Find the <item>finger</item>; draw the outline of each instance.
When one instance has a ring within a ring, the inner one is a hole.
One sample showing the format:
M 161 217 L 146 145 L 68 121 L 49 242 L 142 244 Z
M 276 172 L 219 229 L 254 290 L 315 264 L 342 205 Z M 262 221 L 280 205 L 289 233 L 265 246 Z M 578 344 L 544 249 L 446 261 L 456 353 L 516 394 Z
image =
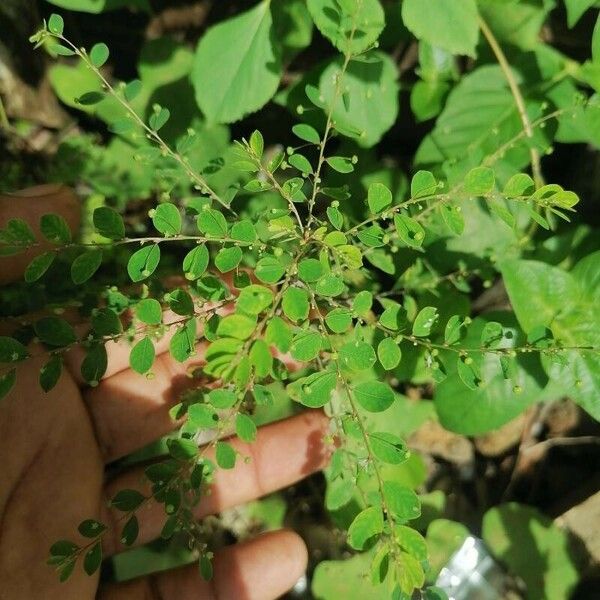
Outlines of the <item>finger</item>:
M 307 551 L 303 541 L 295 532 L 283 530 L 264 534 L 253 540 L 226 548 L 217 553 L 214 560 L 214 570 L 213 579 L 208 582 L 202 579 L 196 566 L 190 566 L 124 584 L 117 584 L 106 589 L 100 596 L 100 600 L 146 600 L 155 598 L 165 600 L 274 600 L 290 589 L 305 571 L 307 563 Z
M 84 390 L 83 395 L 94 425 L 99 446 L 106 462 L 110 462 L 132 452 L 169 433 L 178 425 L 170 416 L 169 411 L 180 399 L 185 390 L 198 386 L 200 382 L 192 376 L 194 370 L 205 365 L 204 354 L 207 346 L 207 342 L 200 342 L 196 347 L 196 354 L 188 360 L 182 363 L 175 361 L 168 352 L 158 355 L 152 368 L 153 378 L 145 377 L 130 369 L 124 370 L 100 382 L 98 386 Z
M 61 185 L 44 185 L 30 188 L 10 194 L 0 195 L 0 227 L 4 228 L 10 219 L 18 218 L 27 222 L 36 235 L 36 239 L 40 240 L 40 244 L 16 255 L 0 259 L 0 285 L 19 279 L 23 274 L 27 266 L 36 255 L 48 250 L 51 245 L 43 240 L 39 226 L 40 218 L 46 214 L 53 213 L 61 215 L 66 221 L 73 233 L 79 229 L 80 219 L 80 203 L 74 192 L 68 187 Z
M 245 443 L 236 438 L 231 440 L 232 445 L 241 455 L 250 457 L 249 461 L 238 460 L 234 470 L 217 470 L 207 496 L 203 497 L 195 512 L 195 516 L 200 518 L 265 495 L 292 484 L 323 467 L 328 460 L 330 449 L 325 441 L 329 421 L 321 411 L 308 411 L 299 415 L 260 428 L 255 442 L 250 444 Z M 164 508 L 155 502 L 150 502 L 137 513 L 139 524 L 139 534 L 136 544 L 143 544 L 158 537 L 165 520 Z M 138 490 L 147 495 L 151 493 L 143 474 L 143 469 L 134 469 L 110 482 L 106 489 L 106 496 L 111 499 L 117 491 L 125 488 Z M 122 513 L 108 508 L 104 517 L 114 535 L 104 539 L 106 554 L 112 554 L 123 549 L 119 542 Z M 213 458 L 214 452 L 208 452 L 206 457 Z

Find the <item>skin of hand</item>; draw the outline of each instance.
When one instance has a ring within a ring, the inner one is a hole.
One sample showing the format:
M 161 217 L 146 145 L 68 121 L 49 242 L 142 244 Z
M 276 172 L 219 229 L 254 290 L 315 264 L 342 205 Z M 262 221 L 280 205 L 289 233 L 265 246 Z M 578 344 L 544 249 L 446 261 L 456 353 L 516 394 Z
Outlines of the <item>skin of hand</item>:
M 291 587 L 306 569 L 307 551 L 301 538 L 292 531 L 276 531 L 219 551 L 214 558 L 214 577 L 209 583 L 201 579 L 196 564 L 124 583 L 99 587 L 99 575 L 86 576 L 79 562 L 69 580 L 61 584 L 54 569 L 46 564 L 50 545 L 60 539 L 70 539 L 84 545 L 76 526 L 86 518 L 96 518 L 110 527 L 103 539 L 104 557 L 123 550 L 119 541 L 118 512 L 108 507 L 107 500 L 121 488 L 135 488 L 148 493 L 139 467 L 106 482 L 104 474 L 105 465 L 172 431 L 176 426 L 167 413 L 189 381 L 185 374 L 191 366 L 202 365 L 203 343 L 198 344 L 196 356 L 182 364 L 175 362 L 166 351 L 168 340 L 157 343 L 157 358 L 152 381 L 128 369 L 128 345 L 108 342 L 108 368 L 104 379 L 95 388 L 85 387 L 78 372 L 83 355 L 76 347 L 66 353 L 64 372 L 55 388 L 45 394 L 38 385 L 39 370 L 47 358 L 41 347 L 31 347 L 32 357 L 19 364 L 15 388 L 0 402 L 0 600 L 84 600 L 98 598 L 105 600 L 215 600 L 266 600 L 276 598 Z M 247 444 L 232 438 L 232 445 L 250 461 L 238 460 L 235 470 L 217 472 L 208 496 L 204 497 L 197 508 L 198 518 L 259 497 L 293 483 L 326 465 L 328 451 L 324 442 L 328 422 L 321 412 L 311 411 L 260 428 L 256 442 Z M 43 186 L 0 198 L 0 227 L 4 227 L 9 218 L 22 217 L 37 233 L 40 215 L 59 212 L 75 231 L 79 223 L 79 201 L 65 186 Z M 136 545 L 158 538 L 165 518 L 162 507 L 150 501 L 138 511 L 140 530 Z M 16 257 L 0 258 L 0 284 L 21 278 L 24 268 L 35 254 L 45 251 L 43 245 Z

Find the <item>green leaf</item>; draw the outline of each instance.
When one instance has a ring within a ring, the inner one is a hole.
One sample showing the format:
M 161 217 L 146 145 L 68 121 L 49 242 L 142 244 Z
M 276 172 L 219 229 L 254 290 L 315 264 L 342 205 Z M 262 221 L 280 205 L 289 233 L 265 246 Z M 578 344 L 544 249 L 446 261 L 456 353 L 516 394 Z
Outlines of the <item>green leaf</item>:
M 565 5 L 566 5 L 569 29 L 570 28 L 574 27 L 586 11 L 596 4 L 596 0 L 565 0 Z
M 446 0 L 428 0 L 426 4 L 419 0 L 404 0 L 402 4 L 402 19 L 406 27 L 419 39 L 455 54 L 461 54 L 475 57 L 475 51 L 479 36 L 478 10 L 475 0 L 454 0 L 450 3 Z
M 312 174 L 313 170 L 312 166 L 306 157 L 299 153 L 295 153 L 288 157 L 288 163 L 303 173 Z
M 354 298 L 352 304 L 352 309 L 354 313 L 360 316 L 366 315 L 370 310 L 372 306 L 373 298 L 372 293 L 366 290 L 361 290 Z
M 352 160 L 349 158 L 338 156 L 334 156 L 326 159 L 327 164 L 335 171 L 339 173 L 345 174 L 350 173 L 354 171 L 354 166 Z
M 481 345 L 485 347 L 495 348 L 499 345 L 503 338 L 504 334 L 503 328 L 501 324 L 497 322 L 493 321 L 486 322 L 486 324 L 482 332 L 481 337 Z
M 368 203 L 370 211 L 374 214 L 377 214 L 392 204 L 392 193 L 386 186 L 380 183 L 372 183 L 368 189 Z
M 378 51 L 368 53 L 369 61 L 351 61 L 344 75 L 340 73 L 343 63 L 343 57 L 335 59 L 326 66 L 320 78 L 319 89 L 326 105 L 332 105 L 336 96 L 333 117 L 337 131 L 356 140 L 360 146 L 370 147 L 376 144 L 396 120 L 398 113 L 398 87 L 396 66 L 388 55 Z M 339 76 L 343 77 L 345 93 L 341 99 L 336 92 L 336 81 Z
M 217 335 L 224 337 L 231 337 L 243 340 L 248 339 L 254 331 L 257 325 L 256 318 L 251 318 L 244 315 L 234 314 L 225 317 L 220 321 L 217 330 Z
M 141 374 L 148 372 L 154 363 L 155 355 L 155 350 L 154 345 L 150 338 L 146 336 L 136 343 L 133 347 L 130 353 L 129 360 L 130 367 L 135 371 Z
M 417 248 L 421 247 L 425 238 L 425 231 L 418 221 L 404 214 L 394 214 L 394 224 L 400 240 L 410 247 Z
M 96 344 L 86 349 L 86 354 L 82 362 L 80 370 L 83 380 L 93 387 L 98 385 L 99 382 L 106 372 L 108 361 L 106 349 L 104 344 Z
M 380 412 L 384 411 L 391 406 L 394 401 L 394 393 L 387 383 L 376 381 L 370 381 L 356 385 L 353 389 L 353 394 L 357 402 L 366 410 L 370 412 Z
M 212 407 L 205 404 L 194 404 L 188 407 L 188 421 L 194 428 L 207 429 L 214 428 L 218 421 L 218 416 Z
M 56 255 L 53 251 L 49 251 L 35 257 L 29 264 L 25 270 L 24 279 L 27 283 L 31 283 L 40 279 L 47 271 L 54 261 Z
M 104 532 L 107 528 L 105 525 L 94 519 L 86 519 L 79 524 L 78 529 L 79 533 L 83 536 L 89 538 L 95 538 Z
M 390 330 L 395 331 L 401 330 L 407 325 L 407 314 L 405 309 L 400 305 L 396 303 L 390 303 L 381 315 L 379 321 L 381 325 Z
M 181 215 L 178 208 L 174 205 L 170 203 L 162 203 L 151 211 L 151 216 L 154 227 L 161 233 L 166 236 L 174 236 L 180 234 L 182 223 Z
M 272 255 L 268 255 L 260 259 L 257 263 L 255 273 L 257 278 L 264 283 L 273 284 L 280 280 L 283 276 L 285 272 L 285 268 L 278 258 Z
M 312 361 L 319 353 L 322 347 L 322 338 L 320 333 L 312 329 L 308 329 L 300 332 L 294 336 L 291 348 L 291 354 L 295 359 L 304 362 Z
M 100 540 L 95 544 L 94 544 L 90 550 L 86 552 L 83 562 L 84 571 L 85 571 L 87 575 L 93 575 L 99 568 L 101 564 L 102 560 L 102 546 Z
M 107 206 L 103 206 L 96 209 L 93 214 L 93 222 L 95 227 L 99 234 L 113 240 L 121 240 L 125 235 L 125 229 L 122 217 L 113 209 Z
M 310 308 L 308 295 L 306 291 L 297 287 L 288 287 L 284 293 L 282 299 L 282 308 L 285 315 L 292 321 L 304 321 L 308 316 Z
M 91 106 L 97 104 L 106 98 L 106 96 L 103 92 L 95 91 L 91 91 L 83 94 L 76 99 L 76 103 L 83 106 Z
M 464 191 L 467 193 L 480 196 L 490 193 L 494 189 L 495 183 L 495 175 L 493 170 L 487 167 L 477 167 L 467 172 L 464 182 Z
M 154 111 L 149 118 L 148 122 L 151 129 L 155 131 L 159 131 L 169 121 L 170 117 L 170 111 L 166 108 L 155 105 Z
M 421 513 L 419 498 L 413 490 L 394 481 L 387 481 L 383 483 L 383 492 L 387 506 L 394 517 L 403 521 L 407 521 L 419 517 Z
M 110 53 L 107 45 L 103 43 L 96 43 L 92 48 L 89 53 L 89 58 L 91 63 L 97 68 L 101 67 L 107 62 Z
M 122 327 L 118 314 L 112 308 L 100 308 L 93 311 L 91 319 L 92 326 L 96 334 L 100 336 L 109 336 L 121 333 Z
M 274 297 L 273 291 L 263 286 L 253 284 L 242 289 L 236 303 L 237 308 L 246 313 L 252 315 L 257 315 L 272 305 Z
M 247 219 L 242 220 L 238 221 L 232 226 L 231 233 L 231 237 L 237 241 L 246 243 L 251 244 L 256 241 L 257 237 L 256 230 L 252 222 Z
M 151 325 L 159 325 L 162 321 L 162 308 L 160 302 L 153 298 L 147 298 L 142 300 L 136 305 L 135 312 L 138 319 L 144 323 Z
M 327 273 L 316 282 L 316 290 L 317 294 L 327 297 L 336 297 L 343 293 L 345 286 L 342 278 L 331 273 Z
M 249 143 L 250 147 L 256 156 L 261 159 L 263 154 L 264 148 L 264 139 L 260 131 L 256 130 L 250 136 Z
M 464 384 L 471 390 L 477 390 L 480 386 L 482 382 L 481 375 L 472 357 L 468 357 L 458 356 L 456 362 L 456 370 L 459 377 Z
M 376 355 L 375 351 L 371 345 L 365 342 L 353 341 L 343 345 L 339 351 L 339 358 L 342 365 L 347 368 L 354 371 L 358 371 L 370 369 L 376 363 Z
M 421 309 L 417 315 L 413 324 L 412 332 L 414 336 L 421 337 L 426 337 L 430 335 L 433 326 L 439 317 L 438 310 L 434 307 L 426 307 Z
M 63 363 L 61 356 L 52 356 L 50 359 L 40 370 L 39 380 L 40 386 L 45 392 L 48 392 L 55 387 L 62 373 Z
M 262 1 L 251 9 L 219 23 L 209 29 L 201 38 L 196 53 L 192 75 L 192 80 L 196 93 L 196 99 L 200 108 L 210 122 L 231 123 L 264 106 L 275 93 L 279 84 L 282 69 L 279 49 L 274 43 L 270 2 Z
M 357 515 L 351 524 L 348 530 L 348 542 L 350 546 L 357 550 L 362 550 L 370 539 L 383 532 L 383 515 L 380 507 L 372 506 L 364 510 Z
M 226 220 L 222 213 L 214 209 L 208 209 L 201 211 L 197 218 L 197 226 L 201 232 L 218 238 L 223 238 L 227 236 L 228 229 Z
M 129 276 L 133 282 L 139 282 L 149 277 L 156 269 L 160 261 L 160 248 L 158 244 L 152 244 L 143 247 L 135 252 L 130 258 L 127 265 L 127 269 Z
M 400 362 L 401 358 L 401 351 L 399 346 L 392 338 L 386 337 L 379 344 L 377 350 L 377 355 L 382 367 L 386 370 L 391 370 L 396 368 Z
M 460 340 L 461 336 L 461 330 L 464 324 L 462 318 L 458 315 L 453 315 L 448 321 L 445 328 L 444 337 L 444 343 L 450 346 L 454 344 Z
M 71 266 L 71 279 L 75 284 L 80 285 L 89 280 L 96 272 L 102 263 L 102 258 L 103 254 L 101 249 L 93 249 L 85 252 L 77 257 L 73 262 Z
M 63 245 L 70 243 L 72 238 L 68 224 L 62 216 L 55 214 L 44 214 L 40 220 L 40 229 L 43 236 L 52 243 Z
M 217 254 L 215 258 L 215 266 L 223 273 L 233 270 L 238 266 L 242 258 L 242 251 L 240 247 L 236 246 L 234 246 L 227 248 L 222 248 Z
M 328 327 L 335 333 L 344 333 L 352 326 L 352 313 L 350 309 L 342 308 L 335 308 L 326 315 L 325 321 Z
M 320 261 L 316 259 L 310 258 L 301 260 L 298 265 L 298 275 L 300 279 L 306 283 L 314 283 L 323 275 L 323 267 Z
M 304 141 L 314 144 L 320 144 L 320 136 L 316 129 L 309 125 L 305 124 L 297 124 L 292 127 L 292 132 L 298 137 Z
M 508 567 L 512 573 L 518 574 L 524 581 L 530 593 L 530 597 L 540 600 L 559 600 L 570 597 L 580 580 L 581 575 L 577 561 L 572 551 L 572 540 L 568 530 L 560 527 L 548 517 L 532 507 L 515 503 L 508 503 L 490 509 L 483 517 L 482 530 L 482 537 L 494 556 Z
M 0 336 L 0 363 L 7 363 L 18 362 L 28 357 L 29 353 L 26 347 L 20 342 L 12 337 Z
M 186 324 L 179 328 L 177 330 L 170 342 L 169 349 L 171 355 L 177 362 L 183 362 L 193 355 L 195 351 L 196 325 L 196 321 L 192 317 Z
M 63 34 L 64 28 L 64 22 L 63 18 L 59 15 L 54 13 L 50 15 L 48 22 L 48 30 L 52 33 L 59 36 Z
M 443 220 L 452 233 L 456 235 L 462 235 L 465 228 L 465 222 L 462 213 L 462 207 L 453 203 L 447 202 L 439 205 Z
M 515 198 L 532 194 L 535 190 L 535 182 L 528 174 L 518 173 L 511 177 L 504 187 L 503 194 L 508 198 Z
M 337 374 L 330 371 L 325 371 L 312 374 L 307 377 L 302 378 L 287 386 L 287 390 L 292 399 L 308 407 L 315 408 L 320 408 L 329 402 L 337 383 Z
M 188 316 L 194 314 L 194 303 L 192 298 L 188 292 L 182 289 L 176 289 L 168 293 L 167 297 L 170 309 L 177 315 Z
M 120 540 L 121 543 L 126 546 L 131 546 L 136 540 L 138 536 L 139 532 L 139 524 L 136 515 L 132 515 L 126 522 L 122 530 Z
M 227 389 L 215 389 L 210 392 L 208 396 L 208 400 L 215 408 L 222 409 L 227 409 L 232 407 L 236 404 L 237 400 L 236 394 L 232 391 Z
M 198 245 L 188 252 L 184 258 L 182 266 L 186 279 L 193 281 L 201 277 L 205 272 L 209 263 L 209 253 L 205 244 Z
M 75 343 L 77 339 L 75 332 L 70 324 L 62 318 L 52 316 L 45 317 L 37 321 L 34 325 L 35 332 L 40 341 L 51 346 L 62 347 Z
M 307 7 L 317 28 L 337 48 L 342 52 L 349 52 L 353 54 L 358 54 L 366 50 L 374 44 L 383 30 L 385 23 L 385 17 L 384 12 L 378 0 L 364 0 L 360 3 L 345 3 L 332 0 L 308 0 Z
M 256 439 L 257 430 L 256 426 L 250 417 L 244 414 L 238 414 L 236 418 L 236 425 L 235 423 L 236 433 L 239 438 L 246 442 L 252 442 Z
M 400 464 L 406 461 L 410 455 L 404 442 L 394 434 L 386 432 L 369 433 L 369 441 L 372 451 L 376 458 L 385 463 L 392 464 Z
M 288 352 L 291 346 L 292 340 L 292 334 L 290 328 L 286 322 L 278 316 L 274 316 L 268 323 L 265 332 L 265 341 L 269 344 L 275 345 L 277 349 L 283 353 Z
M 220 441 L 216 443 L 216 459 L 217 463 L 221 468 L 226 469 L 234 469 L 237 455 L 236 452 L 231 445 L 225 442 Z

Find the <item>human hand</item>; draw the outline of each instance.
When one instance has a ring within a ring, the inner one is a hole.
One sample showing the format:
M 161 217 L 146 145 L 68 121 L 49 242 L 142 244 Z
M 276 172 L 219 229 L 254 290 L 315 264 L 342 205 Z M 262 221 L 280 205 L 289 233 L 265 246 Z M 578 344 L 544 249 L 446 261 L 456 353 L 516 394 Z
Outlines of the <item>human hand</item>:
M 0 460 L 3 468 L 0 489 L 0 600 L 59 599 L 144 600 L 154 598 L 183 600 L 213 598 L 243 600 L 276 598 L 292 586 L 306 568 L 306 548 L 298 535 L 290 531 L 273 532 L 219 551 L 214 560 L 214 577 L 209 583 L 201 579 L 196 565 L 98 589 L 99 574 L 89 577 L 78 567 L 67 583 L 60 583 L 54 570 L 46 564 L 49 548 L 57 539 L 71 539 L 82 519 L 95 518 L 110 527 L 103 537 L 103 554 L 107 557 L 121 550 L 117 520 L 120 515 L 108 507 L 107 499 L 123 488 L 145 489 L 141 469 L 134 469 L 107 483 L 103 480 L 105 464 L 125 455 L 172 431 L 176 425 L 168 414 L 188 378 L 184 377 L 191 365 L 201 365 L 203 345 L 198 343 L 196 356 L 187 363 L 176 363 L 166 351 L 166 344 L 158 344 L 153 380 L 139 375 L 128 368 L 128 345 L 108 343 L 108 368 L 104 379 L 95 388 L 85 387 L 78 373 L 83 354 L 75 347 L 65 355 L 65 369 L 57 385 L 45 394 L 38 385 L 38 373 L 47 358 L 40 347 L 31 351 L 33 356 L 19 365 L 16 386 L 0 403 Z M 253 445 L 234 440 L 231 444 L 251 461 L 238 461 L 235 470 L 217 472 L 210 494 L 203 498 L 196 510 L 198 518 L 258 497 L 291 484 L 325 465 L 327 452 L 323 442 L 327 421 L 319 411 L 312 411 L 261 428 Z M 0 226 L 15 215 L 27 220 L 35 231 L 42 213 L 61 213 L 75 230 L 78 224 L 78 201 L 66 187 L 44 186 L 19 196 L 0 196 Z M 153 502 L 138 512 L 140 531 L 136 544 L 143 544 L 159 536 L 165 518 L 162 507 Z M 17 278 L 33 255 L 0 260 L 1 282 Z

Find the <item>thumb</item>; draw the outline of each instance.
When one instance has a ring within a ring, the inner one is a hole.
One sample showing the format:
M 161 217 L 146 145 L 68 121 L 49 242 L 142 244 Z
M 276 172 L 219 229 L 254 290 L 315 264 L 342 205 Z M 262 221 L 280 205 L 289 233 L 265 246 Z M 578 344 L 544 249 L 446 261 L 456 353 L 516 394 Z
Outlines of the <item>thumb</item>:
M 79 229 L 80 221 L 80 202 L 72 189 L 66 186 L 57 184 L 49 184 L 29 188 L 12 193 L 0 195 L 0 229 L 5 227 L 10 219 L 22 219 L 30 226 L 40 243 L 18 254 L 6 257 L 0 257 L 0 285 L 6 284 L 21 278 L 27 266 L 34 257 L 49 249 L 51 245 L 42 238 L 40 231 L 40 219 L 43 215 L 51 213 L 58 214 L 64 218 L 74 234 Z

